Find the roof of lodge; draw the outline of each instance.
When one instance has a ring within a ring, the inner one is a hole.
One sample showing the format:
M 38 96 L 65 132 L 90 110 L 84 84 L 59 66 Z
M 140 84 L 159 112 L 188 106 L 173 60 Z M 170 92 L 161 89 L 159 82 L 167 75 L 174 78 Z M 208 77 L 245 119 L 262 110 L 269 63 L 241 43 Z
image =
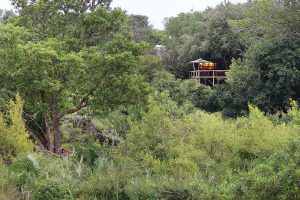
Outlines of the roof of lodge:
M 189 62 L 192 63 L 209 63 L 212 61 L 208 61 L 201 58 L 199 58 L 199 59 L 191 61 Z

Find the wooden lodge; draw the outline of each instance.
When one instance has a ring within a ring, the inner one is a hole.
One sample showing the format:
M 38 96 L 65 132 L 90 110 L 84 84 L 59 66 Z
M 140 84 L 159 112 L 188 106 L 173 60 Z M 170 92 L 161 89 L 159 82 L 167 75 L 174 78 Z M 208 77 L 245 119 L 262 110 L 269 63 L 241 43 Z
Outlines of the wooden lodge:
M 210 61 L 199 58 L 199 59 L 189 62 L 192 63 L 193 67 L 192 71 L 189 71 L 189 78 L 194 79 L 200 84 L 202 84 L 212 86 L 225 82 L 227 78 L 226 76 L 227 70 L 222 69 L 219 67 L 217 62 Z

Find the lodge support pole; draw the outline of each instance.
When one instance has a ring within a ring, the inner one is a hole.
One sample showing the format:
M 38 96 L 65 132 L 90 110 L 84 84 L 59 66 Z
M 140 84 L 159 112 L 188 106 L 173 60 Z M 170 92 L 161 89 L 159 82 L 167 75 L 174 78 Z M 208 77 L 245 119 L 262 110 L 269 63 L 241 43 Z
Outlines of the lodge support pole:
M 213 87 L 215 84 L 215 71 L 213 71 Z
M 212 86 L 216 86 L 214 85 L 219 84 L 221 83 L 220 79 L 221 80 L 223 81 L 227 79 L 226 74 L 227 71 L 228 73 L 228 70 L 196 70 L 190 72 L 190 78 L 196 79 L 199 84 L 209 85 Z

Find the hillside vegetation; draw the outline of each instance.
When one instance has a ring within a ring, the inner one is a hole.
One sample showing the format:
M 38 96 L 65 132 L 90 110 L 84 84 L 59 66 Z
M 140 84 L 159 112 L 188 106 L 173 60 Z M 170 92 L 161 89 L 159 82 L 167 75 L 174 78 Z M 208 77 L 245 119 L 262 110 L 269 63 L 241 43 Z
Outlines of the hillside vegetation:
M 120 9 L 110 7 L 111 0 L 76 1 L 72 0 L 34 1 L 12 0 L 16 12 L 0 10 L 0 200 L 120 200 L 139 199 L 143 200 L 158 199 L 162 200 L 261 199 L 300 199 L 300 39 L 300 3 L 296 0 L 256 0 L 241 4 L 221 3 L 215 8 L 208 8 L 204 11 L 189 12 L 167 19 L 163 31 L 156 30 L 149 24 L 147 16 L 129 15 Z M 190 61 L 200 57 L 210 59 L 217 59 L 229 68 L 228 79 L 225 83 L 212 87 L 201 85 L 187 78 Z M 162 48 L 157 50 L 158 43 Z

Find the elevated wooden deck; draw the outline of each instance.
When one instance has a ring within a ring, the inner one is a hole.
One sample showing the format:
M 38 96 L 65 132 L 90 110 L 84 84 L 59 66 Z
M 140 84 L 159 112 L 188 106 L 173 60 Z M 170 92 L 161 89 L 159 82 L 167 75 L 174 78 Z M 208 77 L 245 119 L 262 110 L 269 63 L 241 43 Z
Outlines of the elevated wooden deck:
M 229 71 L 227 70 L 197 70 L 193 71 L 190 71 L 189 73 L 189 77 L 193 79 L 195 79 L 201 84 L 215 86 L 213 85 L 219 84 L 225 81 L 226 81 L 227 78 L 226 73 Z

